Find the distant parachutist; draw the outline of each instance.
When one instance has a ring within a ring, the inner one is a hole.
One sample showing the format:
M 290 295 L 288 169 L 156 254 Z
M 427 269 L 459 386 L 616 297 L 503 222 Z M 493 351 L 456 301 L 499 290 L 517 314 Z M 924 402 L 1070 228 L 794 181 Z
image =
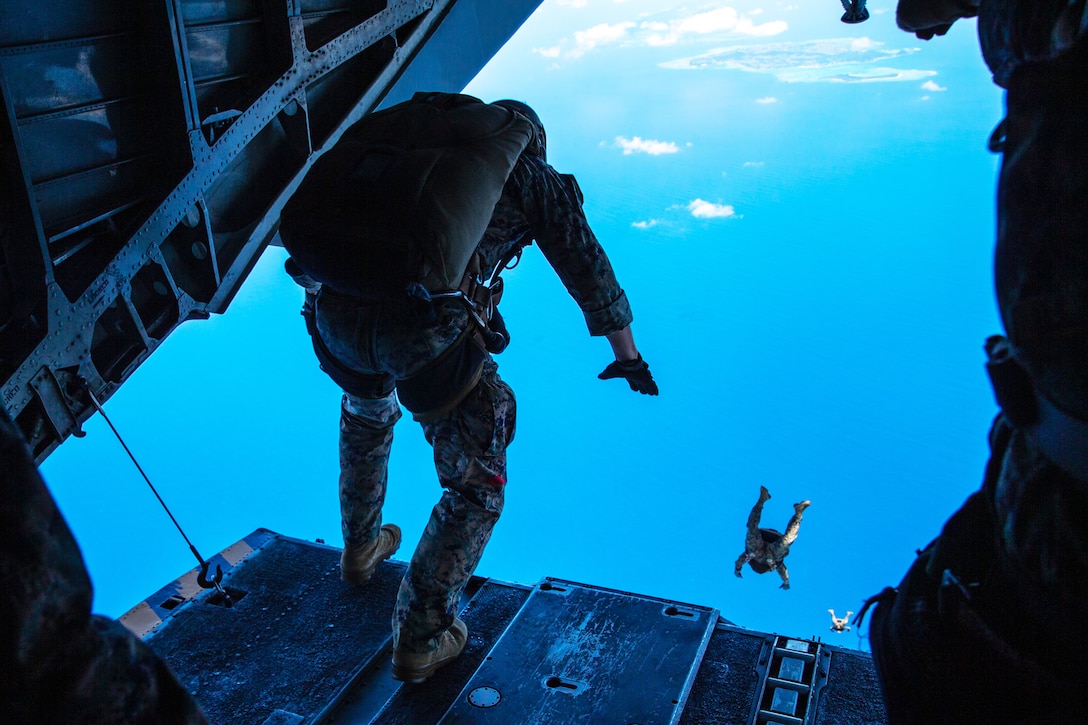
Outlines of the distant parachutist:
M 842 22 L 849 24 L 861 23 L 869 18 L 869 13 L 866 7 L 866 0 L 840 0 L 845 12 L 841 18 Z
M 829 609 L 828 611 L 831 616 L 832 623 L 830 629 L 832 631 L 839 633 L 852 630 L 848 623 L 848 622 L 853 613 L 852 611 L 847 611 L 844 617 L 837 618 L 833 609 Z
M 772 497 L 766 487 L 761 486 L 759 498 L 748 518 L 744 553 L 736 560 L 734 573 L 738 578 L 742 576 L 741 571 L 746 563 L 759 574 L 776 571 L 782 580 L 781 588 L 787 591 L 790 587 L 788 572 L 783 559 L 788 555 L 790 546 L 794 541 L 798 534 L 803 512 L 812 503 L 807 500 L 794 504 L 794 514 L 789 521 L 784 534 L 772 529 L 759 527 L 763 504 Z

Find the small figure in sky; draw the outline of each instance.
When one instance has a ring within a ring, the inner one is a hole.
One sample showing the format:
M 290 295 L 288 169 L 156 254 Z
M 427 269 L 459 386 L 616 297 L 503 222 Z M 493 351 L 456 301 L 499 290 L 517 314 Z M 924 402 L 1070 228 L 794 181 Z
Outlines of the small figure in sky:
M 795 513 L 789 521 L 784 534 L 772 529 L 759 527 L 763 504 L 772 497 L 767 488 L 761 485 L 759 498 L 748 517 L 745 551 L 736 561 L 734 574 L 740 579 L 743 564 L 748 563 L 755 572 L 762 574 L 771 571 L 777 571 L 782 581 L 780 588 L 786 590 L 790 588 L 788 572 L 783 560 L 788 555 L 790 546 L 797 537 L 803 512 L 812 502 L 807 500 L 794 504 Z
M 840 0 L 845 12 L 841 18 L 842 22 L 849 24 L 861 23 L 869 18 L 869 12 L 866 7 L 866 0 Z
M 831 616 L 832 623 L 830 630 L 837 633 L 841 633 L 845 631 L 850 631 L 851 629 L 848 623 L 850 617 L 852 616 L 853 612 L 848 610 L 844 617 L 836 617 L 834 609 L 829 609 L 828 611 Z

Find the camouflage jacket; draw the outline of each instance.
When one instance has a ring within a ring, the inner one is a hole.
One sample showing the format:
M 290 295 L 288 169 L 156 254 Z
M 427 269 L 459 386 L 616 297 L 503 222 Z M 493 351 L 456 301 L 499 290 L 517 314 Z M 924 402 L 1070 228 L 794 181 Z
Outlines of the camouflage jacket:
M 581 207 L 582 196 L 573 177 L 559 174 L 540 158 L 525 155 L 520 159 L 507 182 L 479 247 L 485 278 L 508 256 L 535 240 L 584 315 L 591 335 L 605 335 L 624 329 L 632 320 L 631 308 L 606 255 L 589 226 Z M 464 306 L 455 300 L 440 300 L 433 306 L 433 314 L 424 314 L 407 299 L 373 302 L 322 291 L 316 306 L 316 329 L 333 357 L 349 369 L 370 375 L 389 375 L 400 381 L 417 375 L 456 344 L 472 322 Z
M 483 257 L 485 272 L 489 273 L 514 249 L 535 241 L 584 315 L 591 335 L 605 335 L 621 330 L 632 322 L 632 314 L 625 293 L 619 286 L 609 259 L 590 228 L 582 208 L 583 196 L 573 176 L 560 174 L 542 159 L 526 154 L 521 157 L 509 178 L 478 249 Z

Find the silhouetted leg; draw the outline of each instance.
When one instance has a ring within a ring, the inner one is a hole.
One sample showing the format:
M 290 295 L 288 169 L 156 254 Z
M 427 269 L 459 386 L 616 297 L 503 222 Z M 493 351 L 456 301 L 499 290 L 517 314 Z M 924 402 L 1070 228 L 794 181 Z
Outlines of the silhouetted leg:
M 760 551 L 763 546 L 763 542 L 759 527 L 764 502 L 771 497 L 766 488 L 761 486 L 761 491 L 760 496 L 757 502 L 753 507 L 748 518 L 745 545 L 746 553 L 752 553 Z
M 778 543 L 780 545 L 787 548 L 791 545 L 798 535 L 803 513 L 809 504 L 808 500 L 795 504 L 795 513 L 790 519 L 788 523 L 784 534 Z
M 339 489 L 343 536 L 345 549 L 358 548 L 376 540 L 381 526 L 381 512 L 387 488 L 388 459 L 393 438 L 393 427 L 402 414 L 394 392 L 387 397 L 370 400 L 344 394 L 342 401 L 339 444 L 340 468 Z
M 512 391 L 498 376 L 494 363 L 488 363 L 480 383 L 454 411 L 437 421 L 423 423 L 425 435 L 433 447 L 438 478 L 445 490 L 435 507 L 400 587 L 393 622 L 394 646 L 404 652 L 428 652 L 436 646 L 435 637 L 451 625 L 456 615 L 459 598 L 477 565 L 503 508 L 506 477 L 506 447 L 513 438 L 515 427 L 515 403 Z

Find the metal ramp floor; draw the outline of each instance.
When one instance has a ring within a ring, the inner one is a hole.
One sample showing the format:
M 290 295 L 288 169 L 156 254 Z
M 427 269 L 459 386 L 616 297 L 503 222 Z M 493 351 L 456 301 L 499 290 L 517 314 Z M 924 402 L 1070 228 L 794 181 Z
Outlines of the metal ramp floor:
M 200 590 L 193 571 L 155 594 L 121 619 L 166 660 L 183 684 L 198 698 L 212 724 L 295 725 L 299 723 L 472 723 L 509 725 L 576 722 L 651 725 L 659 723 L 884 723 L 886 718 L 871 660 L 862 652 L 742 629 L 722 620 L 715 609 L 548 578 L 531 587 L 475 577 L 463 598 L 461 615 L 470 633 L 463 655 L 421 685 L 403 685 L 390 678 L 390 617 L 405 562 L 386 561 L 367 585 L 349 586 L 339 580 L 339 549 L 259 530 L 211 560 L 225 569 L 223 584 L 235 602 L 227 608 L 214 590 Z

